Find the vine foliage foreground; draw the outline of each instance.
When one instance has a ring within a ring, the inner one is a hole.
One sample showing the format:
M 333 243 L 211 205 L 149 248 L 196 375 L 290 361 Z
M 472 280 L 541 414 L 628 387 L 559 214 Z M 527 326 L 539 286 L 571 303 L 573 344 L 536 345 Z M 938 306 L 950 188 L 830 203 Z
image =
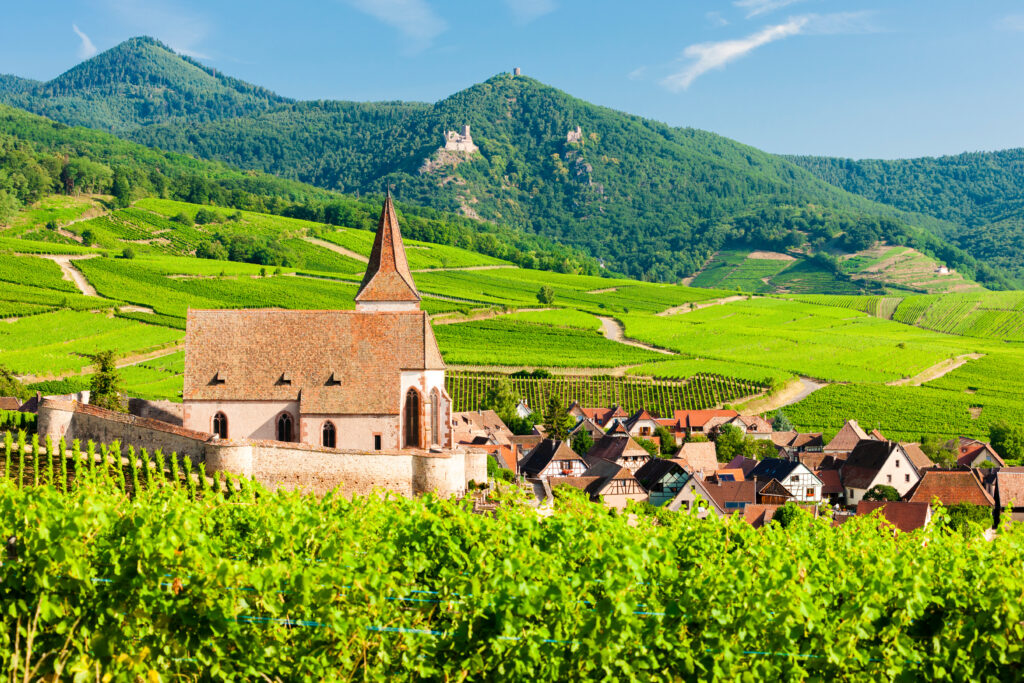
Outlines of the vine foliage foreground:
M 0 554 L 0 666 L 8 679 L 34 680 L 51 676 L 77 680 L 693 680 L 697 679 L 964 680 L 1021 680 L 1024 531 L 1007 524 L 992 542 L 949 533 L 938 523 L 921 532 L 897 535 L 877 518 L 857 518 L 835 529 L 806 515 L 787 526 L 755 530 L 740 519 L 706 519 L 638 507 L 620 515 L 571 495 L 559 495 L 557 512 L 546 519 L 519 505 L 502 505 L 491 515 L 473 514 L 470 502 L 426 496 L 413 500 L 380 495 L 349 499 L 267 491 L 249 482 L 229 482 L 228 489 L 177 485 L 160 479 L 135 488 L 97 468 L 81 468 L 72 485 L 0 479 L 0 529 L 7 546 Z

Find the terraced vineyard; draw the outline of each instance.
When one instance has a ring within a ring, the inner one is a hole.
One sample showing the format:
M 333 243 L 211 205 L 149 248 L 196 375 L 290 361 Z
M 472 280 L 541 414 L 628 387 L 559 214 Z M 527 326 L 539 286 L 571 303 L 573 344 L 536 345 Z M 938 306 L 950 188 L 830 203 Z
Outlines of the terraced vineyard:
M 552 394 L 557 396 L 566 407 L 574 401 L 585 407 L 593 407 L 618 405 L 630 413 L 643 408 L 662 416 L 671 416 L 674 410 L 711 408 L 763 391 L 766 387 L 758 383 L 709 374 L 695 374 L 684 380 L 654 380 L 649 378 L 625 377 L 558 376 L 550 378 L 524 378 L 492 373 L 449 371 L 446 377 L 446 387 L 457 411 L 479 409 L 487 389 L 503 379 L 509 381 L 516 397 L 535 409 L 541 409 Z

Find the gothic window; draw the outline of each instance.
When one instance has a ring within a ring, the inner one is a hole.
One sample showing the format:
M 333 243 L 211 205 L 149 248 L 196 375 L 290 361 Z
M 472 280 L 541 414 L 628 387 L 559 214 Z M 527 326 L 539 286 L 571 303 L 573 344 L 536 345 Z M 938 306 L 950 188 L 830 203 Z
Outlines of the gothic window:
M 277 440 L 280 441 L 289 442 L 293 441 L 293 419 L 289 413 L 282 413 L 277 420 Z
M 435 388 L 431 393 L 431 444 L 436 445 L 440 445 L 440 426 L 441 414 L 440 409 L 441 399 L 438 391 Z
M 405 402 L 404 419 L 404 438 L 405 447 L 418 448 L 421 446 L 420 441 L 420 400 L 419 395 L 416 390 L 411 388 L 407 393 Z
M 217 412 L 213 418 L 213 433 L 217 435 L 221 439 L 226 439 L 228 434 L 227 419 L 223 412 Z
M 329 448 L 336 448 L 336 430 L 334 424 L 328 421 L 323 424 L 322 431 L 322 446 Z

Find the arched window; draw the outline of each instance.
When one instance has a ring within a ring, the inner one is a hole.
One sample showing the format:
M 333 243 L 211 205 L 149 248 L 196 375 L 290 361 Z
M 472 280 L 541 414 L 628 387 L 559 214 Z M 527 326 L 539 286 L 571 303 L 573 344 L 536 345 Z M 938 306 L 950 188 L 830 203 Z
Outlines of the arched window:
M 440 424 L 441 414 L 440 410 L 441 398 L 436 388 L 431 393 L 431 445 L 440 445 Z
M 336 448 L 336 430 L 334 425 L 332 422 L 328 421 L 323 423 L 322 432 L 322 446 L 329 448 Z
M 420 400 L 419 395 L 416 390 L 411 388 L 407 393 L 405 403 L 404 425 L 405 447 L 416 448 L 420 448 Z
M 213 425 L 213 433 L 221 439 L 227 439 L 228 431 L 227 418 L 223 412 L 217 412 L 213 418 L 212 427 Z
M 293 421 L 291 415 L 288 413 L 282 413 L 277 420 L 277 441 L 291 442 L 293 439 Z

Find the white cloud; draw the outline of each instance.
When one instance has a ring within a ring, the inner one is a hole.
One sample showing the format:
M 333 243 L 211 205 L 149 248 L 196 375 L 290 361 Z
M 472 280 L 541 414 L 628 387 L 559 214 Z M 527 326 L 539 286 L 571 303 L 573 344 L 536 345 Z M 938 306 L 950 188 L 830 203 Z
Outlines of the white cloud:
M 729 21 L 722 16 L 720 12 L 714 11 L 705 12 L 705 17 L 710 24 L 715 27 L 722 27 L 728 25 Z
M 687 89 L 698 77 L 711 70 L 723 68 L 727 64 L 743 57 L 761 46 L 796 35 L 817 35 L 867 33 L 879 31 L 870 20 L 874 12 L 836 13 L 823 15 L 809 14 L 792 17 L 783 23 L 767 27 L 744 38 L 695 44 L 687 47 L 680 57 L 689 62 L 686 66 L 663 78 L 660 83 L 668 89 L 676 92 Z
M 800 2 L 804 2 L 806 0 L 734 0 L 734 6 L 747 10 L 746 17 L 749 18 L 774 11 Z
M 72 24 L 72 29 L 81 41 L 78 54 L 81 59 L 86 59 L 95 55 L 98 51 L 97 49 L 90 39 L 76 24 Z
M 998 26 L 1006 30 L 1017 31 L 1024 31 L 1024 14 L 1011 14 L 1003 17 L 998 21 Z
M 520 23 L 527 23 L 536 19 L 555 10 L 556 6 L 554 0 L 505 0 L 506 4 Z
M 424 0 L 346 0 L 351 6 L 398 30 L 410 41 L 409 50 L 415 52 L 429 47 L 437 36 L 447 29 L 447 25 Z
M 710 70 L 722 68 L 727 64 L 744 56 L 760 46 L 800 33 L 809 21 L 807 17 L 795 17 L 785 23 L 767 27 L 758 32 L 744 38 L 691 45 L 684 50 L 683 56 L 691 61 L 686 67 L 662 79 L 661 83 L 670 90 L 675 91 L 685 90 L 700 76 Z

